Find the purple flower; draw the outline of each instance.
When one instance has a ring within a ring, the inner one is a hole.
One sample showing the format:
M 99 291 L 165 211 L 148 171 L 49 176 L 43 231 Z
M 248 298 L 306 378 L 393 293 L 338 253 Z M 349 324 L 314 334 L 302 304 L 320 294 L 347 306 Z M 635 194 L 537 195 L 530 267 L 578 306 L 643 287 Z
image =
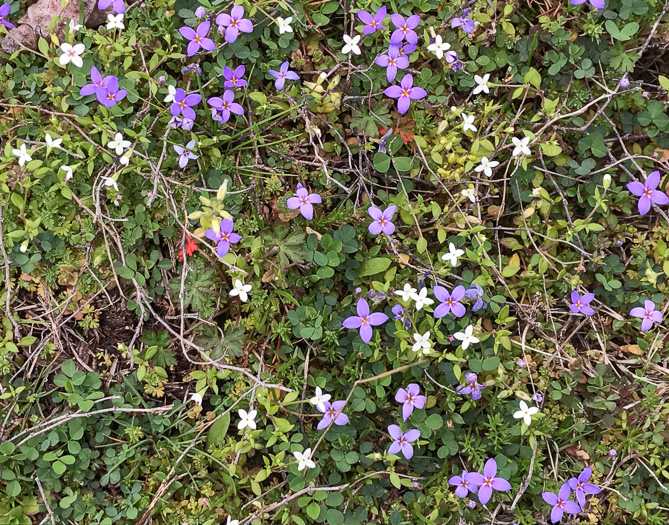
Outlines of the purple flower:
M 187 131 L 192 129 L 194 124 L 194 120 L 189 119 L 178 116 L 173 116 L 168 123 L 168 127 L 169 126 L 175 129 L 180 128 Z
M 538 392 L 533 395 L 533 400 L 537 403 L 541 403 L 543 400 L 543 396 L 542 394 Z
M 220 258 L 224 257 L 229 251 L 230 245 L 238 242 L 243 238 L 233 231 L 234 225 L 233 221 L 230 219 L 223 219 L 220 225 L 219 232 L 216 232 L 212 227 L 205 232 L 205 237 L 213 241 L 217 241 L 217 253 Z
M 216 17 L 216 25 L 225 27 L 225 39 L 227 43 L 234 43 L 238 37 L 240 31 L 244 33 L 251 33 L 253 30 L 253 25 L 251 21 L 243 18 L 244 14 L 244 8 L 239 5 L 232 7 L 230 15 L 226 14 L 221 14 Z
M 475 373 L 470 376 L 466 376 L 468 384 L 465 386 L 459 386 L 456 388 L 456 392 L 462 395 L 471 395 L 471 400 L 474 401 L 481 399 L 482 395 L 482 391 L 486 388 L 485 384 L 479 384 L 476 379 L 477 379 Z M 471 376 L 473 376 L 474 380 L 470 381 Z
M 201 67 L 197 64 L 193 63 L 188 65 L 183 68 L 182 69 L 182 73 L 195 73 L 201 76 L 202 72 L 202 71 Z
M 394 130 L 392 127 L 381 137 L 378 151 L 384 153 L 386 152 L 386 149 L 385 145 L 388 138 L 393 134 Z
M 126 9 L 125 5 L 123 0 L 98 0 L 98 10 L 102 11 L 106 10 L 110 6 L 112 6 L 115 12 L 119 14 L 125 13 Z
M 479 500 L 482 505 L 486 505 L 492 496 L 493 490 L 503 492 L 511 490 L 512 486 L 508 481 L 500 477 L 496 477 L 497 471 L 497 465 L 495 459 L 491 458 L 485 463 L 483 475 L 476 472 L 467 474 L 467 481 L 480 487 L 478 492 Z
M 449 294 L 448 290 L 441 286 L 437 285 L 433 287 L 434 296 L 442 303 L 434 309 L 434 317 L 438 319 L 443 317 L 450 313 L 459 318 L 465 315 L 466 311 L 465 307 L 459 302 L 465 297 L 465 287 L 460 285 L 454 288 L 452 294 Z
M 209 21 L 204 21 L 198 25 L 196 30 L 186 26 L 180 28 L 179 33 L 190 42 L 187 47 L 187 54 L 189 57 L 195 55 L 200 48 L 210 51 L 215 51 L 216 47 L 213 41 L 209 38 L 207 38 L 211 24 Z
M 471 19 L 467 17 L 470 11 L 469 8 L 463 12 L 462 16 L 458 18 L 454 18 L 451 22 L 451 28 L 461 27 L 467 34 L 472 34 L 475 28 L 475 22 Z
M 196 118 L 195 111 L 191 108 L 201 102 L 201 96 L 198 94 L 194 94 L 186 95 L 184 89 L 178 88 L 174 96 L 174 101 L 170 108 L 170 113 L 175 116 L 182 114 L 184 117 L 193 120 Z
M 207 104 L 212 107 L 212 118 L 222 124 L 226 123 L 229 120 L 231 113 L 239 115 L 243 115 L 243 109 L 241 105 L 234 102 L 234 92 L 231 90 L 225 90 L 222 98 L 216 97 L 212 97 L 207 100 Z
M 378 29 L 387 29 L 382 24 L 386 16 L 387 10 L 385 6 L 382 6 L 376 13 L 373 17 L 368 11 L 361 10 L 357 10 L 357 14 L 359 18 L 365 25 L 363 28 L 363 34 L 367 35 L 374 33 Z
M 283 89 L 286 79 L 291 80 L 299 80 L 299 76 L 294 72 L 289 70 L 289 61 L 284 61 L 281 65 L 279 71 L 269 70 L 269 73 L 276 78 L 275 84 L 275 88 L 279 91 Z
M 207 14 L 205 7 L 199 6 L 195 11 L 194 13 L 196 17 L 196 18 L 201 19 L 205 18 Z
M 411 322 L 406 315 L 406 311 L 402 305 L 395 305 L 392 309 L 392 313 L 395 315 L 394 320 L 399 320 L 404 322 L 405 327 L 411 327 Z
M 409 16 L 405 21 L 404 17 L 398 14 L 392 14 L 390 18 L 392 23 L 397 29 L 392 34 L 390 40 L 390 44 L 394 45 L 398 45 L 406 38 L 407 42 L 410 44 L 416 45 L 418 40 L 418 36 L 414 29 L 420 24 L 420 15 L 415 15 Z
M 402 410 L 403 420 L 406 421 L 410 416 L 415 408 L 421 409 L 425 406 L 426 398 L 425 396 L 419 395 L 420 390 L 419 385 L 412 383 L 408 385 L 406 390 L 402 388 L 398 389 L 395 396 L 396 401 L 403 404 Z
M 472 300 L 476 300 L 476 301 L 472 308 L 472 312 L 475 312 L 481 309 L 485 309 L 487 306 L 487 304 L 482 298 L 484 292 L 481 286 L 477 284 L 472 284 L 465 292 L 465 298 Z
M 95 94 L 97 88 L 104 88 L 106 83 L 112 76 L 108 76 L 103 79 L 102 75 L 96 67 L 92 65 L 90 75 L 91 79 L 91 83 L 87 84 L 80 89 L 80 96 L 86 96 Z
M 427 96 L 427 92 L 423 89 L 419 87 L 413 87 L 413 78 L 411 74 L 406 74 L 400 82 L 400 86 L 391 86 L 385 89 L 384 94 L 389 97 L 398 99 L 397 107 L 400 114 L 405 114 L 408 110 L 410 106 L 411 100 L 418 100 Z
M 557 494 L 550 492 L 542 492 L 542 497 L 546 503 L 553 506 L 551 513 L 551 523 L 557 523 L 562 519 L 564 512 L 571 514 L 577 514 L 581 511 L 579 505 L 575 502 L 569 500 L 571 494 L 571 490 L 568 483 L 564 483 Z
M 247 81 L 243 80 L 242 78 L 245 73 L 245 66 L 241 65 L 243 66 L 239 66 L 234 70 L 227 66 L 223 70 L 223 75 L 226 80 L 224 84 L 224 88 L 229 88 L 242 87 L 247 86 Z
M 470 509 L 474 509 L 476 506 L 476 502 L 470 499 L 467 504 L 467 507 Z
M 469 492 L 476 493 L 478 488 L 478 486 L 474 484 L 467 480 L 468 471 L 464 470 L 460 476 L 455 476 L 451 477 L 448 481 L 450 485 L 457 486 L 455 490 L 455 494 L 457 497 L 464 498 L 468 496 Z
M 393 45 L 392 47 L 398 48 L 398 52 L 400 56 L 409 56 L 416 51 L 418 45 L 414 44 L 406 44 L 400 48 L 399 44 L 397 45 Z M 389 48 L 391 47 L 390 45 Z
M 587 0 L 591 5 L 593 8 L 598 9 L 604 9 L 605 7 L 605 0 Z M 570 0 L 571 5 L 580 5 L 586 2 L 586 0 Z
M 594 293 L 587 293 L 582 296 L 580 296 L 578 292 L 574 290 L 571 295 L 572 304 L 570 306 L 571 311 L 574 313 L 582 313 L 585 315 L 591 315 L 595 314 L 595 310 L 589 306 L 590 302 L 594 299 L 595 295 Z
M 370 313 L 369 305 L 366 299 L 360 297 L 356 306 L 357 316 L 351 316 L 345 319 L 342 323 L 342 327 L 349 329 L 359 329 L 360 335 L 364 343 L 369 343 L 372 337 L 373 333 L 372 327 L 381 325 L 386 322 L 389 318 L 386 314 L 380 312 Z
M 9 14 L 11 6 L 11 3 L 4 3 L 0 8 L 0 24 L 3 25 L 9 29 L 15 28 L 14 24 L 13 24 L 6 20 L 6 18 Z
M 586 494 L 598 494 L 601 492 L 601 488 L 593 484 L 587 482 L 590 478 L 592 474 L 592 470 L 591 467 L 586 467 L 577 478 L 572 478 L 567 481 L 568 485 L 574 492 L 579 505 L 584 508 L 586 501 Z
M 619 85 L 621 89 L 625 89 L 629 88 L 630 84 L 630 82 L 628 78 L 623 78 L 619 81 Z
M 669 203 L 669 197 L 662 191 L 656 190 L 661 180 L 660 171 L 652 171 L 644 183 L 635 181 L 627 184 L 627 189 L 636 196 L 640 197 L 638 204 L 639 214 L 644 215 L 649 211 L 652 203 L 659 205 L 665 205 Z
M 103 81 L 103 86 L 96 87 L 96 98 L 100 103 L 109 108 L 114 106 L 128 94 L 127 90 L 119 90 L 119 81 L 117 77 L 113 76 L 108 76 Z
M 318 430 L 322 430 L 330 425 L 333 420 L 336 425 L 342 426 L 345 425 L 349 422 L 349 417 L 341 412 L 346 402 L 347 401 L 341 400 L 333 403 L 327 402 L 323 402 L 323 416 L 317 427 Z
M 173 147 L 175 151 L 179 156 L 179 167 L 182 168 L 186 167 L 190 159 L 196 159 L 199 157 L 190 151 L 195 147 L 195 139 L 192 139 L 185 147 L 174 145 Z
M 381 55 L 376 59 L 375 64 L 379 66 L 387 68 L 386 75 L 388 82 L 392 82 L 396 77 L 398 69 L 406 69 L 409 65 L 409 61 L 407 55 L 400 55 L 400 48 L 396 46 L 390 46 L 388 49 L 387 54 Z
M 395 226 L 392 221 L 395 212 L 398 206 L 392 205 L 387 207 L 384 211 L 376 207 L 372 206 L 368 209 L 368 212 L 373 221 L 368 227 L 368 231 L 373 235 L 379 235 L 381 232 L 389 236 L 395 232 Z
M 296 196 L 287 199 L 286 202 L 288 208 L 294 210 L 299 208 L 302 215 L 305 219 L 309 220 L 313 219 L 313 204 L 319 204 L 323 201 L 320 195 L 313 193 L 309 194 L 307 190 L 303 187 L 301 183 L 298 183 L 296 192 Z
M 647 331 L 651 329 L 655 323 L 660 323 L 662 320 L 662 312 L 655 310 L 655 304 L 649 300 L 645 300 L 644 307 L 635 307 L 630 312 L 631 316 L 643 319 L 641 326 L 641 331 Z
M 400 427 L 396 425 L 388 425 L 388 431 L 393 441 L 388 450 L 388 454 L 396 454 L 401 451 L 406 459 L 410 459 L 413 455 L 413 447 L 411 443 L 417 440 L 421 434 L 419 430 L 415 429 L 408 430 L 406 433 L 402 433 Z
M 612 456 L 612 458 L 617 456 L 617 451 L 614 449 L 610 449 L 608 453 L 611 458 Z

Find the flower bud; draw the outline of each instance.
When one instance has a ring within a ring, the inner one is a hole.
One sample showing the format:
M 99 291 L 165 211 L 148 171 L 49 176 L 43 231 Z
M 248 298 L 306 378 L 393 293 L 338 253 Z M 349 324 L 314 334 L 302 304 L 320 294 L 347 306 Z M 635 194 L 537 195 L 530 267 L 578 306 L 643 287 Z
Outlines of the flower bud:
M 143 10 L 146 10 L 146 6 L 147 7 L 145 3 L 141 3 L 143 4 L 140 4 L 140 8 Z
M 611 181 L 611 175 L 609 174 L 605 174 L 603 178 L 603 185 L 604 189 L 608 189 L 610 187 Z
M 630 83 L 629 79 L 625 78 L 622 78 L 619 82 L 619 86 L 621 89 L 625 89 L 629 88 L 630 84 Z
M 195 16 L 199 19 L 201 19 L 205 17 L 207 13 L 203 6 L 199 6 L 195 11 Z
M 649 92 L 644 92 L 643 91 L 642 96 L 644 99 L 648 99 L 650 95 Z
M 27 246 L 25 245 L 21 245 L 19 249 L 21 253 L 25 253 L 27 250 Z

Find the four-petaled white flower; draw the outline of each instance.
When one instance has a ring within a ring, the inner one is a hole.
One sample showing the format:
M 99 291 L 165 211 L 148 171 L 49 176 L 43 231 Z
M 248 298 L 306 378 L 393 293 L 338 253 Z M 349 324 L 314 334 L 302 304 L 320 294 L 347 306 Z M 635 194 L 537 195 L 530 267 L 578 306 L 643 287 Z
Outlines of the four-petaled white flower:
M 226 525 L 239 525 L 239 520 L 232 520 L 230 515 L 227 518 Z
M 315 468 L 315 463 L 310 458 L 311 452 L 311 448 L 308 448 L 301 453 L 297 451 L 293 453 L 298 462 L 298 470 L 301 471 L 307 468 Z
M 455 247 L 454 243 L 449 243 L 449 252 L 445 254 L 441 257 L 443 261 L 448 262 L 454 267 L 457 266 L 458 258 L 465 254 L 464 250 Z
M 278 16 L 276 20 L 279 30 L 279 34 L 290 33 L 294 33 L 291 25 L 292 21 L 292 17 L 283 18 Z
M 469 130 L 473 132 L 477 132 L 477 129 L 473 124 L 475 117 L 474 115 L 468 115 L 463 113 L 461 116 L 462 116 L 463 122 L 463 129 L 465 132 Z
M 422 351 L 425 355 L 431 350 L 432 344 L 430 340 L 430 331 L 428 331 L 424 334 L 414 333 L 413 336 L 415 342 L 412 347 L 412 351 L 417 352 Z
M 19 157 L 18 162 L 19 162 L 19 166 L 23 166 L 26 162 L 31 162 L 32 158 L 29 153 L 26 149 L 26 144 L 22 144 L 18 149 L 13 149 L 12 152 L 15 156 Z
M 255 410 L 246 411 L 243 409 L 239 409 L 238 413 L 240 420 L 237 426 L 239 430 L 243 429 L 247 427 L 254 430 L 258 427 L 256 427 L 255 418 L 258 412 Z
M 474 328 L 472 324 L 466 327 L 465 332 L 458 332 L 452 335 L 458 340 L 462 342 L 462 349 L 465 350 L 472 344 L 479 342 L 479 339 L 473 335 L 473 330 Z
M 516 419 L 523 419 L 524 423 L 528 426 L 530 426 L 532 421 L 532 416 L 540 411 L 537 407 L 529 407 L 525 401 L 521 400 L 519 404 L 520 410 L 516 411 L 512 416 Z
M 244 284 L 237 278 L 234 283 L 234 287 L 229 293 L 230 297 L 238 296 L 242 302 L 246 302 L 248 299 L 248 292 L 250 292 L 253 286 L 249 284 Z
M 324 403 L 328 402 L 331 398 L 331 394 L 323 394 L 321 388 L 317 386 L 315 390 L 316 394 L 313 398 L 310 399 L 310 403 L 318 408 L 318 410 L 324 413 L 326 409 Z
M 107 147 L 114 150 L 117 155 L 123 154 L 124 150 L 131 146 L 131 142 L 123 139 L 123 135 L 120 133 L 116 133 L 115 138 L 107 143 Z
M 523 155 L 530 155 L 531 151 L 528 146 L 530 141 L 530 137 L 524 137 L 521 139 L 515 138 L 517 137 L 512 137 L 512 142 L 515 147 L 512 153 L 512 156 L 517 157 Z
M 434 304 L 434 300 L 428 297 L 427 296 L 428 291 L 427 287 L 423 287 L 419 293 L 415 293 L 411 294 L 411 298 L 415 301 L 416 305 L 415 305 L 417 310 L 421 310 L 424 306 L 428 306 Z
M 197 393 L 192 393 L 190 396 L 190 401 L 192 401 L 196 403 L 201 406 L 202 404 L 203 398 L 201 394 Z
M 488 159 L 485 155 L 481 160 L 479 165 L 475 169 L 476 172 L 479 173 L 483 172 L 487 177 L 492 177 L 492 168 L 497 167 L 500 163 L 497 161 L 492 161 Z
M 45 136 L 45 140 L 49 148 L 59 147 L 61 144 L 63 139 L 61 138 L 52 139 L 51 135 L 48 132 Z
M 112 15 L 114 14 L 108 14 L 107 19 L 107 23 L 106 27 L 108 30 L 117 29 L 123 30 L 125 27 L 123 22 L 124 14 Z
M 474 79 L 477 85 L 473 91 L 473 95 L 476 95 L 482 92 L 488 94 L 490 90 L 487 83 L 491 75 L 487 73 L 482 77 L 475 74 Z
M 176 93 L 176 89 L 173 85 L 169 85 L 167 86 L 168 94 L 164 99 L 164 103 L 169 103 L 174 102 L 174 97 Z
M 68 165 L 64 165 L 59 168 L 64 171 L 65 171 L 66 175 L 64 181 L 65 179 L 65 183 L 73 178 L 73 168 Z
M 115 191 L 119 192 L 119 189 L 116 180 L 110 177 L 104 176 L 102 176 L 103 181 L 105 186 L 110 187 L 114 187 Z
M 59 58 L 60 65 L 64 66 L 68 64 L 68 63 L 72 63 L 75 67 L 80 68 L 83 66 L 83 61 L 80 55 L 86 50 L 84 44 L 78 43 L 73 46 L 68 43 L 63 43 L 60 47 L 62 53 Z
M 347 54 L 352 53 L 360 56 L 361 52 L 360 48 L 358 44 L 361 38 L 360 34 L 353 37 L 346 35 L 343 36 L 344 45 L 341 51 L 343 54 Z
M 417 293 L 417 289 L 412 286 L 407 282 L 404 286 L 403 290 L 396 290 L 394 293 L 402 299 L 402 301 L 407 302 Z
M 442 59 L 444 55 L 444 52 L 449 50 L 451 46 L 446 42 L 442 42 L 442 38 L 440 34 L 435 37 L 435 42 L 427 46 L 427 49 L 435 54 L 438 59 Z
M 464 197 L 469 199 L 472 203 L 476 203 L 476 189 L 474 188 L 468 188 L 461 191 L 461 195 Z

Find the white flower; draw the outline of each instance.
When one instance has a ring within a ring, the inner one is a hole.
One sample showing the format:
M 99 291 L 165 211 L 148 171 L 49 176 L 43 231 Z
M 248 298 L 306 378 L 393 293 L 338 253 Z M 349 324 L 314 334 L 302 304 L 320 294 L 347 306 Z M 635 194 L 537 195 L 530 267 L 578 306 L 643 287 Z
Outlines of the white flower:
M 115 15 L 111 14 L 108 14 L 107 19 L 108 20 L 106 28 L 109 30 L 115 29 L 119 29 L 121 30 L 125 29 L 123 22 L 124 15 L 122 14 Z
M 468 188 L 461 191 L 461 195 L 467 198 L 473 203 L 477 202 L 476 201 L 476 192 L 475 188 Z
M 404 290 L 396 290 L 394 293 L 402 299 L 402 301 L 407 302 L 410 300 L 417 291 L 417 290 L 408 283 L 404 285 Z
M 110 187 L 114 187 L 115 191 L 119 192 L 119 189 L 117 183 L 114 179 L 110 177 L 102 176 L 105 186 Z
M 458 258 L 465 254 L 464 250 L 457 248 L 457 250 L 453 243 L 449 243 L 449 252 L 443 255 L 442 256 L 442 260 L 446 262 L 450 262 L 451 266 L 455 267 L 457 264 Z
M 238 413 L 240 420 L 237 426 L 240 430 L 247 427 L 255 430 L 256 428 L 255 418 L 257 414 L 257 410 L 251 410 L 248 412 L 243 409 L 239 409 Z
M 123 139 L 123 135 L 120 133 L 116 133 L 114 140 L 107 142 L 107 148 L 114 149 L 117 155 L 121 155 L 125 149 L 131 146 L 131 142 Z
M 467 115 L 463 113 L 461 116 L 462 116 L 463 122 L 463 129 L 465 132 L 469 130 L 473 132 L 477 132 L 477 129 L 473 124 L 475 117 L 474 115 Z
M 232 520 L 230 515 L 227 518 L 226 525 L 239 525 L 239 520 Z
M 343 35 L 343 40 L 345 44 L 342 49 L 341 53 L 346 54 L 353 53 L 360 56 L 361 52 L 360 48 L 358 44 L 361 38 L 360 34 L 353 37 L 347 35 Z
M 605 174 L 603 178 L 603 185 L 604 189 L 608 189 L 610 186 L 612 179 L 610 174 Z
M 129 157 L 130 159 L 131 153 L 129 152 L 119 158 L 119 163 L 124 166 L 128 166 L 129 162 Z
M 310 458 L 311 452 L 311 448 L 307 448 L 303 453 L 297 452 L 299 451 L 294 452 L 294 456 L 298 461 L 298 470 L 301 471 L 307 468 L 314 468 L 315 464 Z
M 21 253 L 25 253 L 27 250 L 27 246 L 25 245 L 21 245 L 19 249 Z
M 72 34 L 75 34 L 84 26 L 75 22 L 75 20 L 70 20 L 69 23 L 69 29 Z
M 78 43 L 73 46 L 67 43 L 63 43 L 60 47 L 62 53 L 59 58 L 60 65 L 64 66 L 71 62 L 75 66 L 80 69 L 83 65 L 83 61 L 80 55 L 86 50 L 84 44 Z
M 248 292 L 250 292 L 252 288 L 251 284 L 247 285 L 243 284 L 239 279 L 236 279 L 234 283 L 234 288 L 228 294 L 233 297 L 238 295 L 242 302 L 246 302 L 248 299 Z
M 277 17 L 276 21 L 279 28 L 279 34 L 289 33 L 293 33 L 293 30 L 291 26 L 292 17 L 283 18 L 281 17 Z
M 523 419 L 524 423 L 528 426 L 530 426 L 532 421 L 532 416 L 540 411 L 537 407 L 528 407 L 525 401 L 521 400 L 519 404 L 520 410 L 515 412 L 512 416 L 516 419 Z
M 487 83 L 490 77 L 490 74 L 486 74 L 482 77 L 475 74 L 474 79 L 477 85 L 473 91 L 473 95 L 476 95 L 482 92 L 488 94 L 490 91 Z
M 174 97 L 176 93 L 176 89 L 173 85 L 169 85 L 167 86 L 168 94 L 164 99 L 164 103 L 170 103 L 174 101 Z
M 473 329 L 474 329 L 473 325 L 468 325 L 464 332 L 458 332 L 453 334 L 455 338 L 462 342 L 462 349 L 465 350 L 472 344 L 479 342 L 479 339 L 473 335 Z
M 192 393 L 190 396 L 190 401 L 192 401 L 196 403 L 201 406 L 202 404 L 203 398 L 201 394 L 197 393 Z
M 438 59 L 442 59 L 445 51 L 448 51 L 451 47 L 449 43 L 443 42 L 440 34 L 435 37 L 435 42 L 427 46 L 427 49 L 435 54 Z
M 73 177 L 73 168 L 68 165 L 62 165 L 60 169 L 66 172 L 65 181 L 66 182 L 72 179 Z
M 537 198 L 541 196 L 541 187 L 538 187 L 533 189 L 532 194 L 533 197 Z
M 494 168 L 500 164 L 498 161 L 490 161 L 487 157 L 483 156 L 481 160 L 479 165 L 475 169 L 476 172 L 479 173 L 483 172 L 487 177 L 492 177 L 492 168 Z
M 524 137 L 520 139 L 512 137 L 512 142 L 515 147 L 512 153 L 512 156 L 517 157 L 521 155 L 530 155 L 531 151 L 528 146 L 530 141 L 530 137 Z
M 48 146 L 49 147 L 53 148 L 55 147 L 59 147 L 61 144 L 63 139 L 62 138 L 58 138 L 54 140 L 48 132 L 45 136 L 45 140 Z
M 310 403 L 318 408 L 318 411 L 325 412 L 325 408 L 324 404 L 330 400 L 331 396 L 330 394 L 323 394 L 320 387 L 316 387 L 316 395 L 310 399 Z
M 427 297 L 428 290 L 427 287 L 423 287 L 418 294 L 414 292 L 411 297 L 416 303 L 416 309 L 421 310 L 424 306 L 428 306 L 434 303 L 432 299 Z
M 428 331 L 424 334 L 414 333 L 413 336 L 415 342 L 412 347 L 412 351 L 417 352 L 421 351 L 425 354 L 429 353 L 432 346 L 430 339 L 430 331 Z
M 26 149 L 26 145 L 22 144 L 18 149 L 13 149 L 12 151 L 15 156 L 19 157 L 18 161 L 20 166 L 23 166 L 27 162 L 31 162 L 32 158 Z

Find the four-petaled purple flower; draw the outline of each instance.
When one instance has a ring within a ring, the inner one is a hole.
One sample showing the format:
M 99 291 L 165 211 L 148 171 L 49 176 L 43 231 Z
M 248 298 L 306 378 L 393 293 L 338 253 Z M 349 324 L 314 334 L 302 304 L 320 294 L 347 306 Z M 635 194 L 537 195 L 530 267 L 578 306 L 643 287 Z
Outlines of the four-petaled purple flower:
M 459 386 L 456 388 L 456 392 L 462 395 L 471 395 L 471 400 L 474 401 L 479 400 L 482 396 L 482 390 L 486 389 L 485 384 L 479 384 L 477 380 L 477 374 L 468 371 L 465 375 L 465 379 L 468 385 L 464 386 Z
M 472 312 L 475 312 L 481 309 L 485 309 L 487 307 L 487 303 L 482 298 L 484 292 L 481 286 L 477 284 L 473 283 L 465 292 L 465 297 L 471 300 L 475 300 L 475 304 L 472 307 Z
M 451 21 L 451 28 L 461 27 L 467 34 L 472 34 L 475 28 L 475 24 L 474 20 L 468 17 L 470 9 L 466 9 L 463 13 L 461 17 L 455 18 Z
M 119 79 L 114 76 L 108 76 L 103 81 L 104 86 L 99 86 L 95 88 L 96 96 L 97 100 L 106 107 L 110 108 L 114 106 L 128 94 L 127 90 L 119 90 Z
M 195 55 L 200 48 L 210 51 L 215 51 L 216 47 L 213 41 L 209 38 L 207 38 L 211 24 L 209 21 L 204 21 L 198 25 L 196 30 L 190 27 L 184 26 L 179 29 L 179 33 L 190 42 L 187 47 L 187 54 L 189 57 Z
M 414 30 L 420 23 L 420 15 L 412 15 L 405 19 L 401 14 L 392 14 L 390 18 L 392 23 L 397 29 L 392 34 L 390 40 L 390 44 L 394 45 L 398 45 L 406 38 L 407 42 L 410 44 L 416 45 L 418 40 L 418 35 Z
M 313 219 L 313 204 L 320 204 L 322 200 L 321 196 L 315 193 L 310 193 L 303 187 L 301 183 L 298 183 L 296 191 L 296 196 L 288 198 L 286 202 L 288 208 L 294 210 L 299 208 L 300 212 L 305 219 L 309 220 Z
M 174 101 L 170 108 L 170 113 L 175 116 L 182 114 L 186 118 L 193 120 L 195 120 L 196 116 L 195 111 L 191 108 L 201 102 L 201 96 L 198 94 L 194 94 L 186 95 L 184 89 L 178 88 L 174 96 Z
M 419 439 L 421 434 L 419 430 L 415 429 L 409 430 L 403 434 L 399 426 L 393 424 L 388 426 L 388 431 L 390 435 L 394 440 L 388 450 L 388 454 L 396 454 L 401 451 L 406 459 L 410 459 L 413 455 L 413 447 L 411 443 Z
M 269 73 L 276 78 L 275 84 L 275 88 L 280 92 L 284 87 L 286 79 L 291 80 L 299 80 L 299 76 L 294 72 L 289 70 L 289 61 L 284 61 L 281 65 L 279 71 L 269 70 Z
M 368 209 L 368 212 L 373 221 L 368 227 L 368 231 L 373 235 L 379 235 L 381 232 L 389 236 L 395 232 L 395 226 L 392 221 L 395 212 L 398 207 L 394 205 L 390 205 L 383 211 L 379 208 L 372 206 Z
M 455 494 L 457 497 L 464 498 L 468 496 L 469 492 L 476 493 L 478 489 L 478 486 L 474 484 L 467 479 L 468 472 L 464 469 L 462 473 L 459 477 L 458 475 L 452 477 L 448 480 L 449 484 L 457 487 L 455 490 Z
M 222 97 L 212 97 L 207 100 L 207 104 L 212 107 L 212 119 L 224 124 L 229 120 L 231 113 L 239 115 L 243 115 L 243 109 L 241 105 L 234 102 L 235 93 L 231 90 L 225 90 Z
M 484 466 L 483 474 L 475 472 L 467 474 L 467 480 L 472 483 L 480 487 L 478 491 L 479 500 L 482 505 L 486 505 L 492 496 L 493 490 L 503 492 L 511 490 L 512 486 L 508 481 L 500 477 L 496 477 L 497 471 L 497 464 L 493 457 L 487 460 Z
M 242 238 L 241 236 L 233 231 L 234 225 L 233 221 L 230 219 L 223 219 L 220 224 L 219 230 L 217 233 L 212 227 L 205 232 L 205 237 L 213 241 L 217 241 L 217 253 L 220 258 L 224 257 L 229 251 L 230 245 L 239 242 Z
M 403 306 L 398 304 L 392 308 L 392 312 L 394 315 L 394 320 L 399 320 L 404 322 L 405 327 L 410 327 L 411 323 L 410 319 L 406 316 L 406 312 Z
M 568 480 L 569 487 L 574 491 L 578 504 L 582 507 L 584 507 L 586 503 L 586 494 L 592 495 L 601 493 L 601 488 L 591 483 L 587 483 L 593 473 L 591 467 L 586 467 L 577 478 L 572 478 Z
M 392 82 L 396 77 L 398 69 L 406 69 L 409 65 L 408 56 L 400 54 L 400 48 L 392 45 L 388 49 L 387 54 L 381 55 L 376 59 L 375 64 L 379 66 L 387 68 L 386 75 L 388 82 Z
M 654 323 L 658 323 L 662 322 L 662 313 L 655 309 L 655 304 L 649 300 L 645 300 L 644 307 L 635 307 L 630 311 L 630 315 L 642 319 L 641 331 L 648 331 L 653 327 Z
M 359 18 L 365 25 L 363 28 L 363 34 L 367 35 L 374 33 L 378 29 L 386 29 L 386 27 L 382 25 L 387 13 L 387 10 L 385 6 L 382 6 L 376 13 L 373 17 L 369 12 L 362 10 L 358 10 L 357 14 Z
M 453 292 L 449 294 L 448 290 L 444 287 L 437 285 L 433 287 L 434 296 L 442 303 L 434 309 L 434 317 L 438 319 L 443 317 L 450 313 L 459 318 L 465 315 L 466 311 L 465 307 L 460 302 L 465 296 L 465 287 L 460 285 L 454 288 Z
M 341 400 L 333 403 L 327 402 L 323 403 L 322 407 L 318 408 L 323 412 L 323 416 L 317 427 L 318 431 L 327 428 L 334 420 L 334 424 L 341 426 L 346 425 L 349 421 L 349 417 L 341 412 L 346 402 L 347 401 Z
M 604 9 L 605 7 L 605 0 L 587 0 L 591 5 L 593 8 L 598 9 Z M 586 2 L 586 0 L 572 0 L 569 2 L 573 5 L 580 5 Z
M 589 305 L 595 297 L 595 293 L 587 293 L 582 296 L 579 295 L 578 291 L 574 290 L 571 295 L 572 304 L 570 306 L 571 311 L 574 313 L 582 313 L 585 315 L 591 315 L 595 314 L 595 310 L 591 307 Z
M 413 87 L 413 76 L 410 74 L 406 74 L 400 82 L 400 86 L 391 86 L 385 89 L 384 94 L 389 97 L 398 99 L 397 107 L 400 114 L 405 114 L 408 110 L 410 106 L 411 100 L 418 100 L 427 96 L 427 92 L 423 88 L 417 87 Z
M 244 14 L 244 8 L 239 5 L 233 7 L 230 14 L 221 14 L 216 17 L 216 25 L 225 27 L 225 39 L 227 43 L 234 43 L 238 37 L 240 31 L 244 33 L 251 33 L 253 30 L 253 25 L 251 21 L 243 18 Z
M 103 78 L 99 70 L 94 66 L 92 65 L 90 75 L 91 79 L 91 83 L 87 84 L 80 89 L 80 96 L 86 96 L 96 94 L 96 89 L 105 87 L 106 83 L 112 76 L 108 76 Z
M 351 316 L 345 319 L 342 323 L 342 327 L 349 329 L 359 329 L 360 335 L 364 343 L 369 343 L 372 337 L 373 333 L 372 327 L 381 325 L 386 322 L 389 318 L 385 313 L 378 312 L 370 313 L 370 309 L 367 300 L 361 297 L 358 301 L 356 307 L 357 315 Z
M 542 492 L 542 497 L 544 501 L 553 507 L 551 514 L 551 523 L 557 523 L 562 519 L 564 512 L 571 514 L 577 514 L 581 511 L 579 505 L 575 502 L 569 500 L 571 494 L 571 490 L 568 483 L 564 483 L 557 494 L 550 492 Z
M 645 215 L 651 209 L 651 202 L 660 205 L 664 205 L 669 204 L 669 198 L 665 192 L 656 189 L 661 181 L 661 177 L 659 171 L 652 171 L 644 183 L 635 181 L 627 184 L 627 189 L 636 196 L 640 197 L 638 204 L 638 210 L 641 215 Z
M 112 6 L 114 10 L 117 14 L 121 14 L 125 13 L 126 9 L 125 5 L 123 0 L 98 0 L 98 10 L 102 11 L 106 10 L 110 6 Z
M 179 167 L 182 168 L 186 167 L 190 159 L 195 159 L 200 158 L 191 151 L 195 146 L 196 141 L 193 139 L 184 147 L 176 145 L 173 146 L 174 150 L 179 156 Z
M 4 3 L 0 8 L 0 25 L 3 25 L 9 29 L 11 29 L 16 26 L 5 19 L 10 14 L 11 3 Z
M 245 73 L 245 66 L 241 65 L 234 70 L 227 66 L 224 67 L 223 71 L 223 75 L 225 79 L 224 86 L 225 88 L 229 88 L 242 87 L 247 86 L 247 82 L 242 78 Z
M 396 401 L 403 404 L 402 411 L 403 420 L 406 421 L 410 416 L 415 408 L 422 409 L 425 405 L 426 397 L 422 395 L 419 395 L 420 389 L 418 384 L 412 383 L 408 385 L 406 390 L 402 388 L 398 389 L 395 396 Z

